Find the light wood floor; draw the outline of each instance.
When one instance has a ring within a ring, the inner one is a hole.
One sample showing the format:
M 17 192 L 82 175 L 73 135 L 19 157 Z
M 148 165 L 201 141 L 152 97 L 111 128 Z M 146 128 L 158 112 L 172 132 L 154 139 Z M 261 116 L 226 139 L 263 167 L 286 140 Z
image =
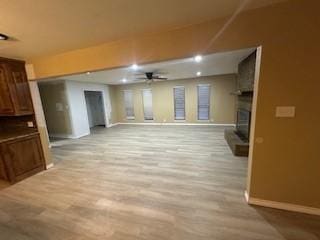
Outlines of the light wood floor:
M 106 129 L 96 129 L 92 135 L 78 140 L 57 141 L 52 149 L 56 164 L 53 168 L 0 191 L 0 240 L 82 240 L 86 239 L 139 240 L 265 240 L 307 240 L 320 239 L 320 217 L 311 216 L 264 208 L 256 208 L 246 205 L 244 197 L 247 163 L 246 158 L 233 157 L 223 138 L 223 128 L 203 126 L 133 126 L 124 125 Z

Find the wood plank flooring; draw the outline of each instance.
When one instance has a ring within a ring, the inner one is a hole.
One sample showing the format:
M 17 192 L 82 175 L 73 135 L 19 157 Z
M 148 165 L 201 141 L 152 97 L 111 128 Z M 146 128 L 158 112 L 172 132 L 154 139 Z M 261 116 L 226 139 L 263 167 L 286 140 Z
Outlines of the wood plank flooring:
M 265 208 L 252 207 L 245 204 L 244 193 L 246 180 L 247 158 L 233 157 L 224 139 L 222 127 L 199 126 L 138 126 L 120 125 L 109 129 L 99 128 L 94 130 L 92 135 L 76 140 L 56 141 L 52 149 L 55 160 L 55 166 L 49 170 L 29 178 L 17 184 L 0 191 L 0 240 L 82 240 L 86 239 L 139 240 L 246 240 L 309 240 L 320 239 L 320 218 L 318 217 Z

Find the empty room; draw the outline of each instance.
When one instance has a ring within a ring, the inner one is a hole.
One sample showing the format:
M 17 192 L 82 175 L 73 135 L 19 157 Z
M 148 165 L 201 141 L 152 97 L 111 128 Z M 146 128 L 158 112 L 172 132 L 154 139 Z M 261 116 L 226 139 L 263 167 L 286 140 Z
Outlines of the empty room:
M 1 2 L 0 23 L 0 240 L 69 239 L 112 239 L 123 240 L 146 239 L 198 240 L 217 239 L 263 239 L 267 240 L 320 239 L 320 201 L 319 182 L 320 156 L 317 150 L 320 114 L 316 104 L 319 100 L 318 64 L 320 33 L 319 1 L 313 0 L 231 0 L 225 1 L 211 0 L 131 1 L 127 0 L 27 1 L 10 0 Z

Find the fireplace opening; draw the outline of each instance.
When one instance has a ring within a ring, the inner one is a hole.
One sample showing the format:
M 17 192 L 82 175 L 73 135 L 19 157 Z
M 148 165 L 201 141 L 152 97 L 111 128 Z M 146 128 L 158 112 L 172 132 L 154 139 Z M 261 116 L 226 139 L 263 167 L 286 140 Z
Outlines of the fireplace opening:
M 249 142 L 250 130 L 250 126 L 251 112 L 245 109 L 238 109 L 237 113 L 236 132 L 236 133 L 243 141 L 248 142 Z

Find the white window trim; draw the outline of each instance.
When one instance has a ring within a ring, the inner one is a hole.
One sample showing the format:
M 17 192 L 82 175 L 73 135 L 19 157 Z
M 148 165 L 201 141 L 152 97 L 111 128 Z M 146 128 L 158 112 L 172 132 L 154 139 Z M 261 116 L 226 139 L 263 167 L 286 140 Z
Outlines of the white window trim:
M 186 120 L 186 95 L 185 86 L 177 86 L 173 87 L 173 96 L 174 112 L 174 121 L 181 122 L 185 122 Z M 176 119 L 176 112 L 175 99 L 174 90 L 177 88 L 183 88 L 184 90 L 184 119 Z
M 141 89 L 142 98 L 142 102 L 143 114 L 144 122 L 154 122 L 154 118 L 153 105 L 153 93 L 152 88 L 143 88 L 145 89 Z M 152 114 L 152 119 L 145 119 L 145 113 L 144 98 L 143 94 L 144 90 L 149 90 L 151 91 L 152 101 L 152 110 L 151 108 Z
M 134 104 L 134 95 L 133 90 L 129 89 L 125 89 L 127 90 L 121 90 L 124 92 L 123 94 L 125 94 L 126 91 L 127 92 L 131 92 L 132 94 L 132 106 L 133 116 L 127 116 L 126 107 L 125 99 L 123 99 L 124 101 L 124 107 L 126 108 L 124 108 L 126 120 L 135 120 Z M 123 95 L 124 98 L 125 95 L 124 95 Z

